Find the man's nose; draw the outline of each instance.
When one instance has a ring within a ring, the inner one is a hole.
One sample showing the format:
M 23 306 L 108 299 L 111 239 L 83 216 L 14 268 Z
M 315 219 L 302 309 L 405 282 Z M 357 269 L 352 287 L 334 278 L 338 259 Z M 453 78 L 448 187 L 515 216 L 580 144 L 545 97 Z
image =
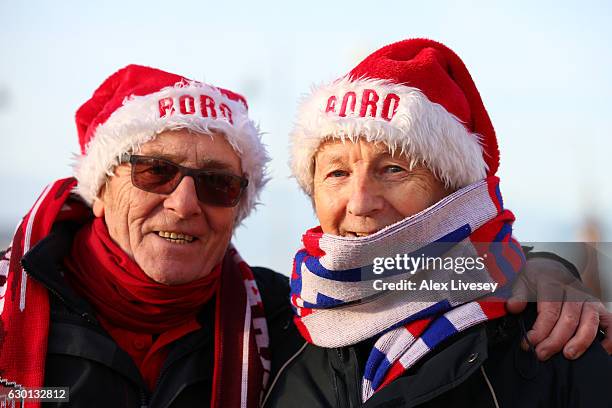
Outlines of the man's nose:
M 196 193 L 195 183 L 192 177 L 186 176 L 181 181 L 174 191 L 168 196 L 164 202 L 164 207 L 175 212 L 180 217 L 186 219 L 198 215 L 202 213 L 202 209 Z
M 384 201 L 383 192 L 381 188 L 371 175 L 364 173 L 354 172 L 350 185 L 351 189 L 347 206 L 348 213 L 355 216 L 371 216 L 384 209 Z

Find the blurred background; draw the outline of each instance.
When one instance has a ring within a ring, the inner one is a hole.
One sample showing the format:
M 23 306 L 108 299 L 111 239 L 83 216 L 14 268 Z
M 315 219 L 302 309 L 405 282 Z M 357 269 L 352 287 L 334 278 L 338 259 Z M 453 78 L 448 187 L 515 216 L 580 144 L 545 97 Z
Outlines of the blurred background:
M 520 1 L 352 2 L 311 0 L 306 2 L 224 1 L 131 2 L 111 0 L 103 2 L 49 1 L 12 2 L 0 0 L 0 172 L 3 182 L 0 209 L 0 246 L 6 246 L 21 216 L 25 214 L 48 182 L 71 174 L 71 156 L 78 151 L 74 112 L 109 74 L 130 63 L 149 65 L 238 91 L 248 98 L 252 116 L 260 123 L 273 159 L 270 170 L 271 180 L 262 197 L 262 206 L 236 231 L 235 241 L 244 258 L 252 265 L 265 265 L 288 275 L 293 253 L 299 248 L 301 233 L 316 224 L 310 203 L 290 177 L 287 164 L 288 138 L 298 100 L 315 83 L 326 82 L 346 73 L 364 57 L 383 45 L 410 37 L 428 37 L 445 43 L 460 55 L 471 72 L 495 126 L 501 148 L 501 184 L 506 206 L 516 213 L 515 235 L 522 241 L 612 241 L 612 157 L 612 54 L 610 50 L 612 2 L 604 1 Z M 605 292 L 612 287 L 612 263 L 599 261 L 601 284 Z

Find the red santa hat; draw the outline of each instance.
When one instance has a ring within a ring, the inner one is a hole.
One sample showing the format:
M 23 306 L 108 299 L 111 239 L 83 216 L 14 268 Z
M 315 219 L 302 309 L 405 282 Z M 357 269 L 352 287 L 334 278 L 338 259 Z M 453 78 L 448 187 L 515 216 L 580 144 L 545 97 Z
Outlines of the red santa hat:
M 222 133 L 241 159 L 242 170 L 249 180 L 246 194 L 239 206 L 238 221 L 244 219 L 254 207 L 260 192 L 266 182 L 265 169 L 269 159 L 258 128 L 248 117 L 248 107 L 244 97 L 233 92 L 153 68 L 136 65 L 129 65 L 111 75 L 77 111 L 76 120 L 81 151 L 74 168 L 78 185 L 76 191 L 88 204 L 92 205 L 108 175 L 112 176 L 114 167 L 119 164 L 124 153 L 137 151 L 140 146 L 164 131 L 186 128 L 195 132 L 207 134 L 214 131 Z
M 311 196 L 314 170 L 314 157 L 321 143 L 327 139 L 356 140 L 361 137 L 368 141 L 385 143 L 391 150 L 407 155 L 413 163 L 422 163 L 450 188 L 459 188 L 496 173 L 499 162 L 499 152 L 495 132 L 477 89 L 467 69 L 459 57 L 443 44 L 427 39 L 410 39 L 385 46 L 367 57 L 348 74 L 332 83 L 315 87 L 310 95 L 301 103 L 295 127 L 291 135 L 292 145 L 291 165 L 293 174 L 305 192 Z

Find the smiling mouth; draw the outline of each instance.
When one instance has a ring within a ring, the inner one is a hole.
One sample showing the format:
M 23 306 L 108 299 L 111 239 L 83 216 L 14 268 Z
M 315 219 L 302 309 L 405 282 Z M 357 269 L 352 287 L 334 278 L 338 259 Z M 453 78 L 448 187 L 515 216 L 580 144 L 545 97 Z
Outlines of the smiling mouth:
M 180 244 L 185 244 L 193 242 L 196 238 L 192 236 L 186 234 L 166 231 L 156 231 L 157 235 L 169 242 Z
M 376 231 L 368 233 L 364 232 L 360 232 L 346 231 L 344 235 L 344 236 L 349 237 L 359 238 L 368 236 L 378 231 Z

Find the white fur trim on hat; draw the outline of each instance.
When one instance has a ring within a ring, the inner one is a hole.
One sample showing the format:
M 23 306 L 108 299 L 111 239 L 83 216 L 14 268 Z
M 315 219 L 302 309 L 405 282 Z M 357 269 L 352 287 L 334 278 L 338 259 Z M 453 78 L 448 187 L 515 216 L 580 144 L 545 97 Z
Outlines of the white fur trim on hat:
M 190 82 L 164 88 L 157 92 L 142 96 L 133 96 L 126 98 L 121 107 L 114 111 L 106 121 L 99 125 L 86 149 L 86 154 L 75 159 L 74 174 L 78 181 L 77 192 L 89 205 L 93 203 L 107 177 L 113 175 L 114 167 L 118 165 L 123 154 L 130 152 L 137 152 L 142 144 L 154 139 L 160 132 L 186 128 L 198 133 L 209 134 L 214 131 L 222 133 L 241 159 L 242 170 L 250 182 L 239 206 L 237 218 L 238 223 L 244 219 L 256 205 L 260 192 L 267 181 L 266 168 L 269 158 L 258 127 L 248 117 L 247 108 L 241 103 L 226 97 L 218 89 L 202 83 Z M 210 108 L 207 112 L 210 116 L 205 118 L 201 112 L 200 95 L 205 95 L 214 99 L 217 117 L 211 117 Z M 172 114 L 161 115 L 158 100 L 172 97 L 174 110 Z M 227 108 L 223 112 L 218 108 L 224 103 L 231 113 L 231 123 L 227 116 Z M 184 97 L 185 106 L 180 106 L 179 98 Z M 181 107 L 186 113 L 182 114 Z
M 355 141 L 360 137 L 370 142 L 384 142 L 392 152 L 398 151 L 411 159 L 423 162 L 447 187 L 460 188 L 486 177 L 487 166 L 484 160 L 479 135 L 469 132 L 460 120 L 445 109 L 442 105 L 432 102 L 418 89 L 377 79 L 363 79 L 353 80 L 345 77 L 331 84 L 316 87 L 301 103 L 294 129 L 291 134 L 291 153 L 290 166 L 302 189 L 311 196 L 313 192 L 314 156 L 322 141 L 330 138 Z M 343 100 L 346 108 L 342 110 Z

